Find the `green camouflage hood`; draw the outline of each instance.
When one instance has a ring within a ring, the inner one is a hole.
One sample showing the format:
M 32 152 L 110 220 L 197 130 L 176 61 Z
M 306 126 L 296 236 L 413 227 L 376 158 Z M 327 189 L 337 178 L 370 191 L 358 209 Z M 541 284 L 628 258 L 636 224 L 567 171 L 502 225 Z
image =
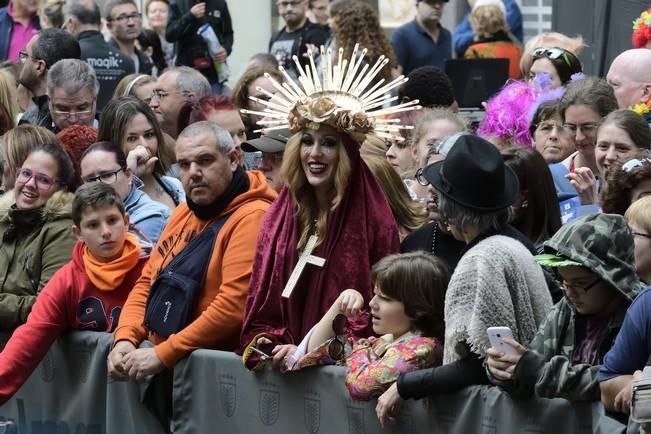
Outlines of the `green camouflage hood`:
M 554 236 L 544 244 L 544 250 L 547 255 L 541 255 L 537 257 L 539 263 L 555 266 L 565 266 L 570 265 L 574 262 L 583 266 L 595 273 L 625 296 L 631 302 L 644 286 L 640 281 L 635 268 L 633 237 L 624 218 L 620 215 L 600 213 L 586 216 L 562 226 Z M 549 260 L 549 254 L 565 257 L 555 264 Z

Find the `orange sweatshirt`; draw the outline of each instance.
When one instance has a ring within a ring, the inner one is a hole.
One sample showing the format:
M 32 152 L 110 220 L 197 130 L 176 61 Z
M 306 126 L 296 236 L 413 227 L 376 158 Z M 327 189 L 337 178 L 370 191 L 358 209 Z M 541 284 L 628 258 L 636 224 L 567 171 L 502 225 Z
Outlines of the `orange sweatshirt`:
M 262 172 L 252 171 L 247 173 L 250 183 L 249 190 L 233 199 L 221 215 L 232 213 L 218 234 L 207 271 L 204 287 L 200 294 L 190 323 L 182 330 L 166 339 L 149 332 L 143 324 L 146 304 L 150 287 L 159 273 L 169 262 L 195 235 L 214 222 L 199 220 L 184 203 L 179 205 L 172 214 L 140 278 L 131 292 L 124 306 L 113 341 L 127 340 L 137 346 L 146 338 L 154 343 L 156 353 L 164 365 L 169 369 L 190 352 L 199 348 L 233 350 L 238 344 L 258 234 L 265 212 L 277 195 L 267 184 Z

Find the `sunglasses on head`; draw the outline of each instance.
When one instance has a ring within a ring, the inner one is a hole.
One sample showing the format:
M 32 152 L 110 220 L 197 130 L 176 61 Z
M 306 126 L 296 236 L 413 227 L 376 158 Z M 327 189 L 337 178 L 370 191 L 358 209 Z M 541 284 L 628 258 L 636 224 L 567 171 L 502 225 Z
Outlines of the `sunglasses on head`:
M 552 60 L 561 59 L 565 62 L 567 66 L 572 67 L 572 61 L 570 57 L 573 55 L 566 50 L 560 48 L 552 47 L 553 48 L 546 47 L 542 47 L 534 50 L 532 56 L 534 60 L 545 57 Z
M 622 169 L 623 171 L 628 173 L 629 172 L 634 168 L 643 166 L 643 165 L 651 163 L 651 159 L 647 158 L 641 160 L 639 159 L 633 159 L 628 161 L 622 165 Z

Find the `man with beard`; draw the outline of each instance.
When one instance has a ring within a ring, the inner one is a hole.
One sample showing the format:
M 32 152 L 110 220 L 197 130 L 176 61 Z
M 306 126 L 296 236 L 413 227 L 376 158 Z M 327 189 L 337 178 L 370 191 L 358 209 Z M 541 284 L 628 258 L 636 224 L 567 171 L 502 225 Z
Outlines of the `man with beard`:
M 8 6 L 0 9 L 0 61 L 7 60 L 19 60 L 19 54 L 26 46 L 28 42 L 40 29 L 39 18 L 37 15 L 38 5 L 38 0 L 11 0 Z
M 276 57 L 280 65 L 284 67 L 293 79 L 298 77 L 296 66 L 292 58 L 296 55 L 304 66 L 308 64 L 306 54 L 310 45 L 318 48 L 326 43 L 329 36 L 329 31 L 327 27 L 312 23 L 307 19 L 306 14 L 308 7 L 308 0 L 276 0 L 278 12 L 285 22 L 285 27 L 272 35 L 269 45 L 269 52 Z
M 416 0 L 416 16 L 414 20 L 396 29 L 391 36 L 391 40 L 398 62 L 403 69 L 402 73 L 406 76 L 413 70 L 421 66 L 431 65 L 443 70 L 446 59 L 452 58 L 452 44 L 451 33 L 440 25 L 440 20 L 443 12 L 444 4 L 449 0 Z
M 138 73 L 151 75 L 153 67 L 153 63 L 147 55 L 136 48 L 135 42 L 142 30 L 142 15 L 138 11 L 136 4 L 131 0 L 111 0 L 105 5 L 104 12 L 107 27 L 113 37 L 110 43 L 134 62 L 135 70 Z
M 35 105 L 26 110 L 19 123 L 28 123 L 52 129 L 52 121 L 49 110 L 49 100 L 46 94 L 48 70 L 61 59 L 81 59 L 80 46 L 76 39 L 66 31 L 58 29 L 47 29 L 32 37 L 25 50 L 21 51 L 20 57 L 23 65 L 19 78 L 19 83 L 32 92 Z
M 177 138 L 179 131 L 179 116 L 184 106 L 194 104 L 204 97 L 211 94 L 211 86 L 207 79 L 198 71 L 192 68 L 185 66 L 168 69 L 159 77 L 156 83 L 151 100 L 149 104 L 154 112 L 161 127 L 164 131 L 175 139 Z

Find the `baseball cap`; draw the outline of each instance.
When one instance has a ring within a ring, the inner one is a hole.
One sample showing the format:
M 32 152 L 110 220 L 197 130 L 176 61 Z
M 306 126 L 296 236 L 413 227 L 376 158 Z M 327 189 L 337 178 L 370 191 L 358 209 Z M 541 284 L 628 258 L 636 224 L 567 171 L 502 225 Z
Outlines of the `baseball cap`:
M 248 140 L 241 145 L 242 149 L 247 152 L 254 152 L 259 151 L 272 153 L 277 152 L 284 151 L 286 143 L 292 135 L 289 129 L 272 130 L 267 132 L 256 139 Z

